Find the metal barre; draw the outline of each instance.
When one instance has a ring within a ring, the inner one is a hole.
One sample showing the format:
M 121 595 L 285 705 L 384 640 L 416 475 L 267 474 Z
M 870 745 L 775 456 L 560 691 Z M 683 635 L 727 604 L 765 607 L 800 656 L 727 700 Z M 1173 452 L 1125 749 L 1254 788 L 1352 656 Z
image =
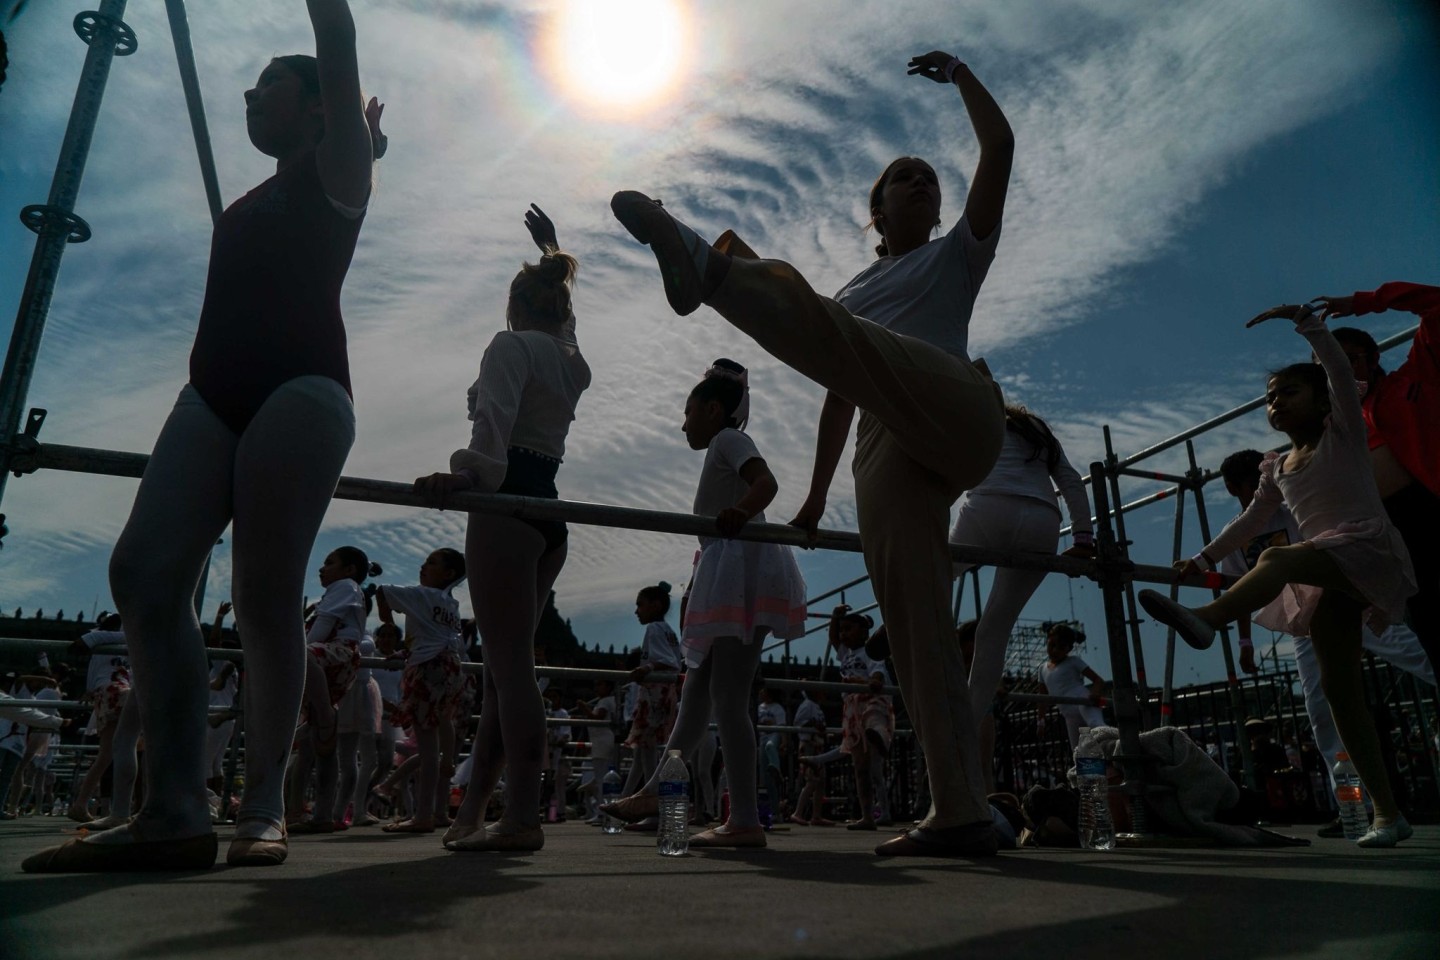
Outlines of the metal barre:
M 552 500 L 509 495 L 462 492 L 453 495 L 452 510 L 497 514 L 519 519 L 548 520 L 699 537 L 713 537 L 716 533 L 712 517 L 566 500 Z M 41 469 L 135 478 L 142 477 L 149 455 L 66 445 L 32 443 L 15 455 L 12 469 L 27 473 Z M 951 544 L 951 559 L 962 563 L 1036 570 L 1096 580 L 1101 574 L 1097 563 L 1092 560 L 990 549 Z M 805 549 L 815 548 L 861 553 L 860 536 L 854 532 L 823 530 L 812 543 L 800 529 L 782 524 L 750 522 L 736 535 L 736 539 L 780 544 Z M 342 476 L 334 496 L 338 499 L 431 509 L 406 483 Z M 1131 580 L 1168 584 L 1174 582 L 1172 567 L 1132 564 L 1124 575 Z M 1198 576 L 1185 582 L 1188 586 L 1209 587 L 1209 582 Z

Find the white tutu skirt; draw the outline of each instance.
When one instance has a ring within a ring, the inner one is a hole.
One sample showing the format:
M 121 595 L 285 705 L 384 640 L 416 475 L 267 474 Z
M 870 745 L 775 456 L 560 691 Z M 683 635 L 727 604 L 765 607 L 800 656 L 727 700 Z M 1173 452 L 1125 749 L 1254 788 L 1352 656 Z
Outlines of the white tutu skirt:
M 746 643 L 755 642 L 757 635 L 772 634 L 780 639 L 797 638 L 804 634 L 806 617 L 806 586 L 791 549 L 782 545 L 733 540 L 713 540 L 703 545 L 693 571 L 683 628 L 682 649 L 687 664 L 693 668 L 703 663 L 715 638 L 737 638 Z
M 372 678 L 365 683 L 353 683 L 337 706 L 337 732 L 341 733 L 376 734 L 380 731 L 381 698 L 378 683 Z

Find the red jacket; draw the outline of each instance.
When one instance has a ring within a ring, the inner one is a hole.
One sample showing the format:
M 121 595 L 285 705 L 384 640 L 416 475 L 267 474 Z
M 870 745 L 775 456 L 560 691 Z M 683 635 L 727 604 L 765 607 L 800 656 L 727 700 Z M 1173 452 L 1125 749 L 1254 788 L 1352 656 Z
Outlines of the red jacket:
M 1421 322 L 1407 359 L 1393 372 L 1383 374 L 1366 394 L 1363 404 L 1371 449 L 1388 445 L 1399 463 L 1428 489 L 1440 496 L 1440 287 L 1403 282 L 1390 282 L 1371 292 L 1355 292 L 1353 302 L 1356 316 L 1396 309 L 1420 315 Z

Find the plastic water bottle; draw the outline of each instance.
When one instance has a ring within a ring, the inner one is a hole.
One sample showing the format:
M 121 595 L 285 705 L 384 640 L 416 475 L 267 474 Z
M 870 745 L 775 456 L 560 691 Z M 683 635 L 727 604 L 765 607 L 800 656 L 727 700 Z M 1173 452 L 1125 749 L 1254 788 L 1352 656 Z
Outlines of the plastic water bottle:
M 1112 850 L 1115 845 L 1115 834 L 1108 804 L 1108 791 L 1107 762 L 1097 743 L 1086 741 L 1089 728 L 1082 728 L 1080 732 L 1080 744 L 1075 753 L 1075 759 L 1079 793 L 1080 840 L 1082 848 L 1094 850 Z
M 622 783 L 615 766 L 611 765 L 608 772 L 603 779 L 601 787 L 602 803 L 611 803 L 619 800 L 621 795 Z M 605 813 L 602 820 L 602 831 L 606 834 L 619 834 L 623 832 L 623 823 L 617 818 Z
M 1333 770 L 1336 799 L 1345 839 L 1354 841 L 1360 838 L 1369 828 L 1362 782 L 1347 752 L 1338 752 Z
M 659 822 L 657 834 L 657 852 L 663 856 L 684 856 L 688 851 L 688 795 L 690 780 L 689 773 L 679 750 L 669 750 L 660 774 L 659 791 Z

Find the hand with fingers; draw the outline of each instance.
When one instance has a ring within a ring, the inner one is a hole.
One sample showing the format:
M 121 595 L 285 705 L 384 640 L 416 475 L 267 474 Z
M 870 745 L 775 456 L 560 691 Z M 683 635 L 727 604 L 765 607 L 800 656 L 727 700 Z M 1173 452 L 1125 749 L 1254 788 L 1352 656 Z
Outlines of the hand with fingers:
M 750 520 L 750 515 L 744 510 L 735 506 L 724 509 L 718 513 L 715 519 L 716 527 L 723 537 L 730 539 L 737 535 Z
M 388 139 L 380 129 L 380 122 L 385 106 L 375 97 L 371 97 L 365 109 L 365 118 L 370 131 L 372 143 L 372 154 L 374 159 L 379 160 L 384 156 L 388 147 Z
M 544 253 L 548 253 L 559 248 L 555 226 L 551 220 L 538 205 L 532 203 L 525 214 L 525 225 L 537 247 Z
M 1246 324 L 1246 328 L 1250 328 L 1271 319 L 1280 318 L 1288 319 L 1297 324 L 1311 316 L 1315 311 L 1315 307 L 1309 304 L 1282 304 L 1265 311 L 1249 320 Z
M 963 65 L 962 61 L 947 52 L 937 50 L 910 58 L 908 65 L 907 75 L 921 76 L 941 84 L 951 84 L 956 69 Z
M 1178 582 L 1200 575 L 1204 572 L 1194 559 L 1187 559 L 1183 561 L 1178 561 L 1173 564 L 1174 572 L 1174 578 Z
M 1325 317 L 1346 317 L 1355 315 L 1354 296 L 1350 295 L 1333 297 L 1327 296 L 1319 296 L 1312 302 L 1322 304 Z
M 824 500 L 807 499 L 795 516 L 788 522 L 789 526 L 796 527 L 804 531 L 807 537 L 807 549 L 813 548 L 813 545 L 818 538 L 818 525 L 825 511 L 826 504 Z
M 423 498 L 428 505 L 444 510 L 449 496 L 453 493 L 470 489 L 473 485 L 467 477 L 460 474 L 437 472 L 425 477 L 416 478 L 412 489 Z

